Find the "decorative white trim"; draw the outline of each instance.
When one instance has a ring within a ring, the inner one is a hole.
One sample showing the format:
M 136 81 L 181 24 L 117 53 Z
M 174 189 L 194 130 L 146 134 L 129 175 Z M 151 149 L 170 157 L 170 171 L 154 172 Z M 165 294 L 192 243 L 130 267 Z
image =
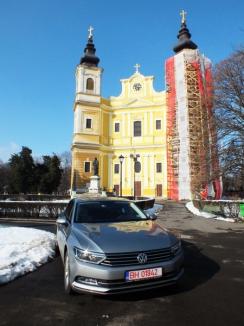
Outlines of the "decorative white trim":
M 143 137 L 143 126 L 142 119 L 135 119 L 137 118 L 133 119 L 133 123 L 132 125 L 133 131 L 132 129 L 133 132 L 132 134 L 134 139 L 135 138 Z M 139 136 L 135 136 L 134 133 L 134 128 L 135 130 L 134 125 L 135 122 L 140 122 L 141 124 L 141 135 Z
M 155 131 L 157 131 L 161 130 L 162 131 L 162 118 L 155 118 Z M 157 129 L 156 127 L 157 123 L 157 121 L 161 121 L 160 126 L 161 128 Z
M 93 121 L 92 117 L 86 116 L 84 120 L 84 130 L 88 130 L 86 129 L 91 130 L 93 129 Z M 87 120 L 91 120 L 91 126 L 89 129 L 87 126 Z
M 91 171 L 91 161 L 87 160 L 85 160 L 84 162 L 83 160 L 84 172 L 85 173 L 90 173 Z M 89 171 L 85 171 L 85 163 L 89 163 Z
M 113 189 L 113 169 L 112 158 L 112 154 L 108 154 L 108 187 L 111 189 Z
M 117 121 L 114 121 L 113 126 L 113 131 L 116 135 L 117 134 L 121 133 L 121 124 L 119 120 L 115 120 Z M 119 131 L 116 131 L 115 128 L 115 124 L 119 124 Z

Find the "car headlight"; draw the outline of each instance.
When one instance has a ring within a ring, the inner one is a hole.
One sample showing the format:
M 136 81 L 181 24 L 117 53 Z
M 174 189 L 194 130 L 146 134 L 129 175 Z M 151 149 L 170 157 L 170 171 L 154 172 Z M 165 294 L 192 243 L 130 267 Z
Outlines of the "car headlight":
M 180 252 L 181 248 L 181 241 L 179 240 L 176 244 L 171 247 L 171 251 L 173 255 L 176 255 Z
M 75 257 L 79 260 L 84 262 L 88 262 L 98 264 L 102 262 L 106 257 L 104 254 L 91 252 L 87 250 L 77 249 L 79 248 L 74 247 L 74 251 Z

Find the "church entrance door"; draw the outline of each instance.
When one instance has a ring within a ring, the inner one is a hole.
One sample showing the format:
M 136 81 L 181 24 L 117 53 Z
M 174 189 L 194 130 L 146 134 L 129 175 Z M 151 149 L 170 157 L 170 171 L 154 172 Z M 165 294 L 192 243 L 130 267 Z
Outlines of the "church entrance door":
M 162 184 L 157 184 L 156 187 L 156 195 L 157 197 L 161 197 L 162 195 Z
M 140 197 L 141 195 L 141 181 L 135 181 L 135 197 Z

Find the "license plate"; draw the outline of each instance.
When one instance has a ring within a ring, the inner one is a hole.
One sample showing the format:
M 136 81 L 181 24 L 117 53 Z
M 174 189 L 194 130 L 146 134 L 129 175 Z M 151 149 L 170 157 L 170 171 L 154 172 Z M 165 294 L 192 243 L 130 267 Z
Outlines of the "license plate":
M 139 270 L 131 271 L 127 271 L 125 276 L 127 281 L 132 281 L 146 279 L 161 277 L 162 275 L 162 268 L 152 268 L 150 269 Z

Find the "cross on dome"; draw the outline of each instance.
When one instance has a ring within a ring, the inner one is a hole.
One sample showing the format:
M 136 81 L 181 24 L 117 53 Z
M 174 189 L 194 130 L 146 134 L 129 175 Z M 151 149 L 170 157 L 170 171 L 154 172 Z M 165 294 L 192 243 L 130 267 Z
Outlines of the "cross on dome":
M 182 18 L 181 22 L 182 24 L 186 23 L 186 18 L 187 12 L 185 10 L 181 10 L 180 15 Z
M 89 33 L 88 36 L 89 39 L 93 37 L 93 33 L 94 29 L 91 25 L 88 30 Z
M 139 68 L 141 67 L 140 64 L 135 64 L 134 68 L 136 69 L 135 73 L 139 73 Z

